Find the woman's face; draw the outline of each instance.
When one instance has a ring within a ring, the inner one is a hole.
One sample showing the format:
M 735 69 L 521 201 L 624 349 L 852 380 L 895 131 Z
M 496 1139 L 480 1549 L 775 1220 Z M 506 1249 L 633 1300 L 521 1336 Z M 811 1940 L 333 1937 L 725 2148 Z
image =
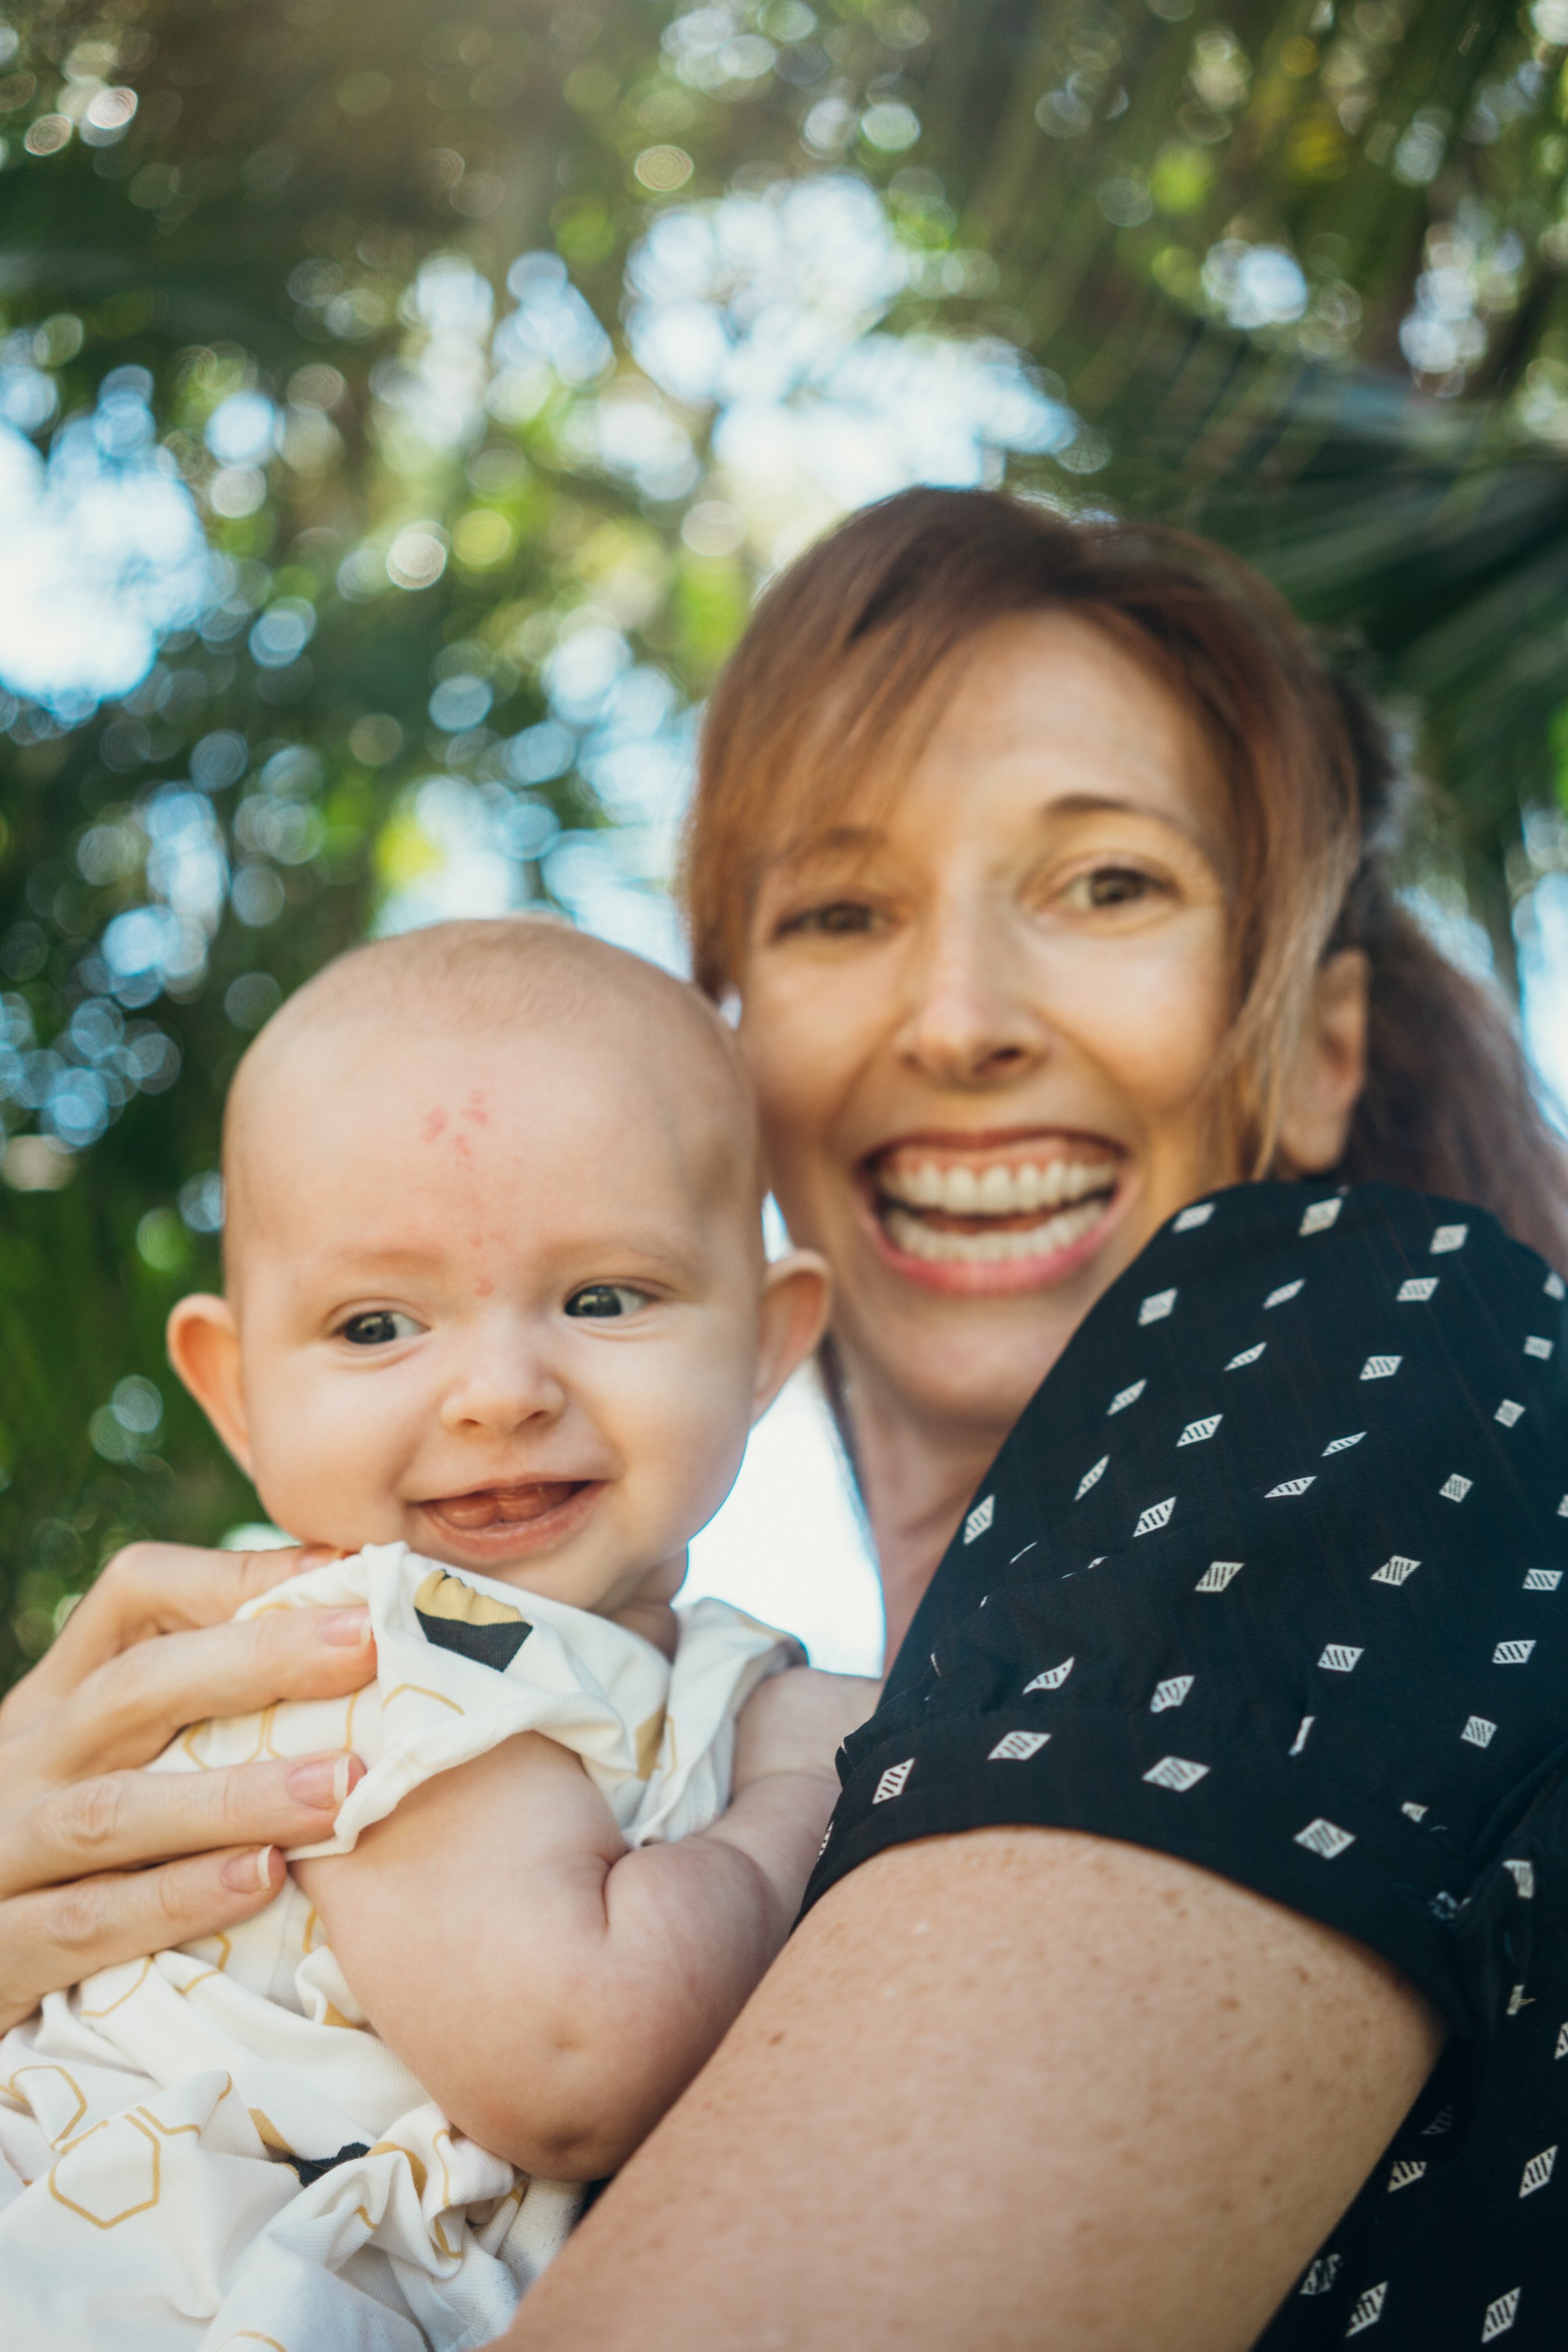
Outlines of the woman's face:
M 921 1417 L 1005 1431 L 1089 1307 L 1174 1210 L 1237 1174 L 1221 1146 L 1212 1072 L 1228 1019 L 1225 790 L 1197 728 L 1148 672 L 1088 622 L 1046 612 L 999 621 L 977 641 L 911 772 L 889 805 L 868 808 L 764 877 L 743 971 L 741 1034 L 760 1092 L 773 1182 L 794 1238 L 827 1255 L 837 1283 L 834 1322 L 853 1373 Z

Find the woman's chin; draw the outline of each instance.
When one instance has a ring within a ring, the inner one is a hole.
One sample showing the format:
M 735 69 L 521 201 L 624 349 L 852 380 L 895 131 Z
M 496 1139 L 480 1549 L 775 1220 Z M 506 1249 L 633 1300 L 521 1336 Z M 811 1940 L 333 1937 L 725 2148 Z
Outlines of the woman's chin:
M 987 1231 L 982 1220 L 939 1223 L 884 1200 L 862 1197 L 860 1223 L 879 1262 L 899 1276 L 922 1289 L 950 1297 L 986 1297 L 1045 1291 L 1073 1282 L 1102 1252 L 1124 1219 L 1133 1188 L 1123 1179 L 1106 1195 L 1050 1221 L 1045 1228 L 1017 1230 L 1016 1222 Z

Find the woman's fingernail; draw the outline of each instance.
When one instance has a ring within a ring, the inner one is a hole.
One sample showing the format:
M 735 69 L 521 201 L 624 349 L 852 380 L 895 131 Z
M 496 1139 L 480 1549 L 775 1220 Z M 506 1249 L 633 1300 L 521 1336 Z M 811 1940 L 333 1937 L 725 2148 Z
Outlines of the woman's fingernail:
M 231 1858 L 222 1866 L 221 1876 L 226 1885 L 236 1892 L 247 1895 L 270 1889 L 273 1846 L 268 1845 Z
M 345 1753 L 337 1759 L 333 1769 L 332 1800 L 334 1806 L 341 1806 L 347 1797 L 351 1790 L 363 1775 L 366 1768 L 358 1757 L 351 1753 Z
M 287 1777 L 288 1794 L 298 1803 L 318 1810 L 333 1808 L 342 1803 L 348 1791 L 350 1758 L 345 1755 L 335 1758 L 320 1758 L 300 1764 Z
M 325 1612 L 319 1623 L 320 1638 L 328 1644 L 339 1646 L 360 1646 L 370 1638 L 370 1615 L 366 1608 Z

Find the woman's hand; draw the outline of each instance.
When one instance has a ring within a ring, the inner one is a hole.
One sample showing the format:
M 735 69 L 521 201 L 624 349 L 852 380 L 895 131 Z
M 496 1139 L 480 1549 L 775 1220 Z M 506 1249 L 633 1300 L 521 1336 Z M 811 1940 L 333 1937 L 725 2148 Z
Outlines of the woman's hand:
M 282 1848 L 328 1837 L 339 1801 L 337 1757 L 286 1759 L 197 1775 L 149 1775 L 140 1771 L 187 1724 L 264 1707 L 282 1699 L 342 1696 L 370 1679 L 375 1660 L 367 1611 L 275 1610 L 240 1624 L 226 1622 L 244 1602 L 324 1557 L 310 1551 L 218 1552 L 147 1543 L 132 1546 L 110 1561 L 41 1661 L 0 1706 L 0 2030 L 28 2015 L 43 1996 L 105 1966 L 232 1927 L 261 1908 L 283 1881 Z
M 871 1715 L 880 1696 L 879 1682 L 805 1667 L 774 1674 L 761 1685 L 738 1718 L 731 1790 L 732 1799 L 759 1780 L 774 1774 L 802 1772 L 837 1783 L 834 1759 L 842 1741 Z

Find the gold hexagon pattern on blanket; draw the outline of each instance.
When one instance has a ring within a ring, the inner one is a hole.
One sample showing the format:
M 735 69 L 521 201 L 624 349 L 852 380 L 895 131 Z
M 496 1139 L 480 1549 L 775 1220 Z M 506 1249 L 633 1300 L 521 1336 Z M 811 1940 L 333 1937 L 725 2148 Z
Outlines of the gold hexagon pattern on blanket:
M 479 1591 L 458 1578 L 436 1570 L 418 1586 L 414 1601 L 416 1614 L 427 1641 L 498 1671 L 505 1671 L 533 1629 L 516 1608 Z

